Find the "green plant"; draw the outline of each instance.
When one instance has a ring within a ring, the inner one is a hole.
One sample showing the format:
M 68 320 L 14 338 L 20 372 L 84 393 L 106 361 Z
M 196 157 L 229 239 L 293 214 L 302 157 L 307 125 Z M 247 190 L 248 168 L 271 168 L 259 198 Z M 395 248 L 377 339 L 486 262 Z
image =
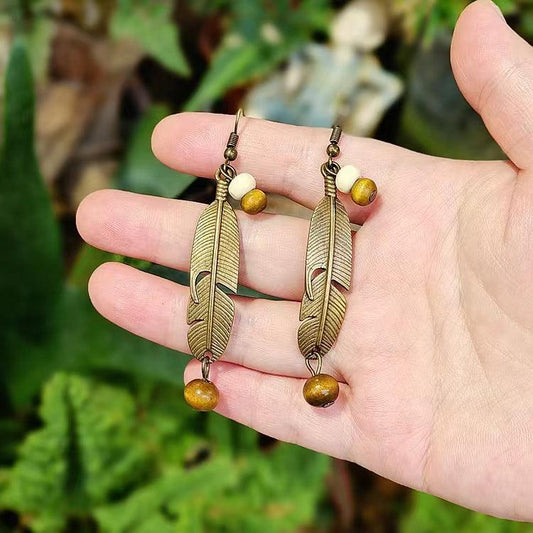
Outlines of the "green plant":
M 6 98 L 9 102 L 4 113 L 4 140 L 0 153 L 0 240 L 9 252 L 0 264 L 0 292 L 4 304 L 0 309 L 0 319 L 4 329 L 3 343 L 8 344 L 20 338 L 38 342 L 51 331 L 54 315 L 49 311 L 54 308 L 59 298 L 62 272 L 58 229 L 53 217 L 51 206 L 47 198 L 47 192 L 41 179 L 33 146 L 33 115 L 34 99 L 30 67 L 24 46 L 19 43 L 13 47 L 10 64 L 6 76 Z
M 40 411 L 43 427 L 29 434 L 20 448 L 19 458 L 14 467 L 2 473 L 3 490 L 0 494 L 0 504 L 23 515 L 27 524 L 36 532 L 61 531 L 68 523 L 81 525 L 96 522 L 101 531 L 115 533 L 145 531 L 265 531 L 287 531 L 312 519 L 316 502 L 322 492 L 322 482 L 328 459 L 289 445 L 278 445 L 266 454 L 259 451 L 255 432 L 237 426 L 213 414 L 202 420 L 186 407 L 173 389 L 144 383 L 133 391 L 79 376 L 58 373 L 45 385 Z
M 533 524 L 516 522 L 495 518 L 460 507 L 430 495 L 422 493 L 415 493 L 412 507 L 401 522 L 401 533 L 427 533 L 442 532 L 465 533 L 533 533 Z
M 4 304 L 0 311 L 0 316 L 4 325 L 2 338 L 3 366 L 2 379 L 10 401 L 15 406 L 25 405 L 35 395 L 44 379 L 58 369 L 77 369 L 124 370 L 142 376 L 149 375 L 180 384 L 184 362 L 173 352 L 132 336 L 110 324 L 95 313 L 88 300 L 85 287 L 62 282 L 63 272 L 58 227 L 53 214 L 47 192 L 41 179 L 33 147 L 33 92 L 30 68 L 24 45 L 19 41 L 13 47 L 6 77 L 6 98 L 3 148 L 0 155 L 0 237 L 10 253 L 6 255 L 0 267 L 0 292 Z M 73 272 L 73 279 L 87 279 L 89 271 L 111 256 L 91 250 L 88 258 L 87 249 Z M 180 180 L 176 179 L 175 193 L 179 192 Z
M 230 12 L 229 25 L 205 75 L 197 89 L 185 106 L 187 110 L 205 109 L 229 89 L 246 83 L 254 79 L 265 75 L 276 67 L 294 51 L 308 42 L 314 32 L 327 32 L 330 12 L 327 0 L 303 0 L 296 5 L 288 0 L 234 0 L 219 3 L 219 9 Z
M 130 40 L 138 44 L 141 49 L 154 58 L 167 68 L 181 75 L 188 75 L 190 71 L 188 64 L 179 44 L 179 33 L 177 27 L 171 20 L 172 10 L 172 2 L 168 0 L 118 0 L 111 21 L 110 33 L 113 38 Z
M 132 135 L 124 158 L 121 164 L 116 180 L 117 187 L 124 189 L 146 194 L 154 194 L 159 196 L 170 197 L 180 196 L 195 179 L 194 177 L 176 172 L 158 161 L 152 153 L 150 143 L 152 131 L 157 123 L 166 116 L 170 114 L 168 107 L 161 104 L 156 104 L 148 108 L 136 127 Z
M 460 14 L 470 2 L 466 0 L 395 0 L 392 4 L 393 12 L 401 17 L 403 30 L 408 40 L 412 40 L 416 37 L 421 37 L 425 44 L 431 43 L 440 29 L 452 31 Z M 495 2 L 506 16 L 520 14 L 525 18 L 532 8 L 527 1 L 517 0 L 496 0 Z M 529 26 L 523 28 L 526 34 L 533 35 L 533 27 Z
M 20 525 L 36 532 L 85 531 L 121 532 L 210 531 L 290 531 L 311 521 L 323 491 L 322 480 L 328 468 L 328 458 L 293 446 L 278 443 L 265 453 L 255 432 L 212 414 L 205 417 L 188 409 L 183 402 L 182 374 L 186 359 L 117 328 L 95 313 L 86 295 L 86 283 L 91 269 L 109 258 L 125 260 L 85 246 L 64 283 L 59 231 L 33 150 L 33 92 L 30 66 L 24 44 L 18 40 L 13 47 L 6 76 L 4 142 L 0 155 L 0 237 L 8 248 L 0 267 L 1 321 L 2 393 L 7 401 L 0 413 L 1 444 L 0 457 L 5 467 L 0 473 L 0 510 L 15 513 Z M 138 164 L 157 177 L 162 174 L 155 159 L 130 153 L 119 174 L 125 184 L 152 186 L 134 174 Z M 144 144 L 149 126 L 164 111 L 156 107 L 139 127 L 131 144 Z M 178 178 L 175 184 L 169 178 L 163 187 L 168 195 L 178 194 L 187 185 Z M 32 403 L 42 387 L 39 427 L 34 428 Z
M 136 45 L 144 52 L 155 59 L 165 67 L 185 77 L 190 74 L 190 69 L 180 46 L 179 37 L 179 29 L 172 19 L 173 0 L 118 0 L 110 9 L 109 31 L 112 38 L 116 40 L 126 40 Z M 33 64 L 40 72 L 45 66 L 53 33 L 53 19 L 52 14 L 58 12 L 58 5 L 52 0 L 9 0 L 0 9 L 0 24 L 4 18 L 6 24 L 12 25 L 24 31 Z M 102 2 L 94 8 L 101 17 L 105 16 L 107 10 Z M 84 12 L 83 6 L 75 6 L 77 11 Z

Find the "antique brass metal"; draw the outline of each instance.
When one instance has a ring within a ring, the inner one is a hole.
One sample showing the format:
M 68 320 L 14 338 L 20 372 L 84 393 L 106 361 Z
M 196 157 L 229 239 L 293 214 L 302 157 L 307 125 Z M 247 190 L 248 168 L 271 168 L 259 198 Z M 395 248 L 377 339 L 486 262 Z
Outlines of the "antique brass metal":
M 341 167 L 331 159 L 340 152 L 328 147 L 329 160 L 320 167 L 325 185 L 325 196 L 316 207 L 312 216 L 308 238 L 305 273 L 305 292 L 303 296 L 300 311 L 300 325 L 298 331 L 298 342 L 300 351 L 306 359 L 306 364 L 313 375 L 320 374 L 322 365 L 322 359 L 335 343 L 345 315 L 346 307 L 346 299 L 340 288 L 350 289 L 352 266 L 352 237 L 349 219 L 345 208 L 338 198 L 335 185 L 335 177 Z M 330 146 L 337 146 L 341 131 L 336 125 L 330 139 Z M 316 359 L 316 370 L 310 363 Z
M 234 131 L 230 135 L 225 151 L 226 159 L 216 172 L 216 198 L 205 210 L 198 221 L 192 249 L 190 276 L 190 298 L 187 311 L 187 322 L 190 326 L 188 333 L 188 342 L 192 354 L 201 361 L 203 378 L 208 379 L 210 364 L 219 359 L 227 347 L 234 318 L 235 308 L 232 300 L 222 289 L 237 293 L 239 265 L 239 230 L 235 212 L 227 201 L 228 185 L 235 176 L 237 171 L 228 161 L 235 159 L 238 136 L 237 129 L 243 110 L 239 110 L 236 116 Z

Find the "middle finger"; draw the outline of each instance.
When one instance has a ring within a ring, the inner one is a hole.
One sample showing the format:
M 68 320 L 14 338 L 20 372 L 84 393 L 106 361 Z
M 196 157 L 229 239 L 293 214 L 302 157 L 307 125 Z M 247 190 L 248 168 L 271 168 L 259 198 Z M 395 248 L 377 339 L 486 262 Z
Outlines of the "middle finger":
M 198 219 L 206 206 L 198 203 L 154 197 L 114 190 L 96 191 L 86 198 L 79 207 L 77 218 L 78 230 L 86 242 L 98 248 L 114 253 L 145 260 L 180 270 L 188 270 L 194 232 Z M 263 293 L 286 299 L 299 300 L 302 294 L 306 243 L 309 222 L 298 218 L 278 215 L 263 214 L 253 217 L 237 211 L 240 226 L 241 240 L 239 281 L 243 284 Z
M 107 263 L 102 265 L 93 273 L 89 285 L 89 293 L 94 306 L 104 317 L 130 332 L 171 348 L 188 352 L 186 313 L 189 296 L 188 288 L 120 263 Z M 232 297 L 235 304 L 235 319 L 224 360 L 267 373 L 298 377 L 309 376 L 304 360 L 298 349 L 296 332 L 298 325 L 298 304 L 294 302 Z M 324 363 L 325 370 L 340 378 L 339 373 L 334 367 L 334 358 L 329 358 Z

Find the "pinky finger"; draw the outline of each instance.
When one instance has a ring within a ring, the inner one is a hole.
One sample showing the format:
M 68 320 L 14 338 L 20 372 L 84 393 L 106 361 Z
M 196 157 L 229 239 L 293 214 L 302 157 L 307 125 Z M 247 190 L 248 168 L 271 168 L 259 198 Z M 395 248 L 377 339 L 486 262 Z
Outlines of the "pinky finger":
M 341 390 L 337 401 L 330 407 L 323 409 L 312 407 L 305 402 L 301 391 L 306 380 L 266 374 L 237 365 L 220 361 L 211 367 L 210 379 L 215 383 L 220 393 L 220 400 L 215 412 L 252 428 L 266 435 L 338 457 L 346 457 L 348 450 L 353 453 L 353 421 L 350 417 L 348 385 L 340 383 Z M 200 377 L 201 373 L 200 363 L 193 359 L 185 370 L 185 382 Z

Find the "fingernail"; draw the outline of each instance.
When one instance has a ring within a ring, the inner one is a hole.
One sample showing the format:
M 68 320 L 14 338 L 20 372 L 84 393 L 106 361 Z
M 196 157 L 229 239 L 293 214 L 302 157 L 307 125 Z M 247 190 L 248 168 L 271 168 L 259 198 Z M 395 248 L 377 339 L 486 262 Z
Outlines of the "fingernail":
M 503 20 L 505 20 L 503 13 L 500 8 L 494 1 L 490 0 L 489 1 L 489 3 L 494 10 L 498 13 Z

